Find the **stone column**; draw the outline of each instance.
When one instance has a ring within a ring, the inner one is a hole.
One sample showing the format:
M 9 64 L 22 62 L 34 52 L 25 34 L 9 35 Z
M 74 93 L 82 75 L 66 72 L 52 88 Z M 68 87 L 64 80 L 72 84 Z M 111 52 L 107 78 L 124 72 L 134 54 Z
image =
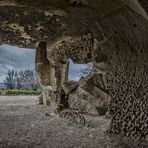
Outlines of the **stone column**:
M 36 49 L 36 57 L 35 62 L 36 66 L 36 70 L 38 73 L 41 79 L 43 85 L 48 86 L 46 85 L 50 85 L 50 78 L 49 80 L 50 73 L 50 69 L 51 67 L 49 62 L 47 58 L 46 43 L 47 42 L 40 42 L 37 48 Z
M 66 64 L 62 64 L 61 67 L 61 76 L 62 74 L 61 79 L 62 77 L 61 85 L 66 81 L 68 81 L 69 69 L 69 60 Z

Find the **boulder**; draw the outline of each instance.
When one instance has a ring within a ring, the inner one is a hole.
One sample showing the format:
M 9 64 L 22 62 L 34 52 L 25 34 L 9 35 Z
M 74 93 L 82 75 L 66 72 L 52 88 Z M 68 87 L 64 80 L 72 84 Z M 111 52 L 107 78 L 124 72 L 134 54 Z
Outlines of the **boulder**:
M 69 95 L 68 102 L 70 108 L 74 110 L 78 110 L 80 112 L 87 113 L 93 115 L 103 115 L 107 112 L 109 101 L 103 100 L 100 98 L 94 96 L 89 93 L 83 89 L 82 88 L 78 88 L 77 91 L 75 91 Z
M 50 105 L 52 105 L 56 103 L 56 100 L 55 89 L 50 86 L 48 86 L 43 89 L 43 93 L 39 96 L 39 104 Z
M 64 82 L 62 86 L 63 92 L 64 90 L 65 95 L 68 95 L 73 91 L 79 86 L 79 83 L 75 81 L 66 81 L 68 82 Z

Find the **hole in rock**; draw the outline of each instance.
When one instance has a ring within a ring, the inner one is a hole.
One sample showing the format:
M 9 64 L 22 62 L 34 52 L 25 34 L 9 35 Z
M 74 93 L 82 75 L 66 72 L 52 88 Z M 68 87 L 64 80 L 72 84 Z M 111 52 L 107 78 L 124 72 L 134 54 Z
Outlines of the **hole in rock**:
M 78 64 L 74 63 L 70 58 L 69 63 L 70 63 L 69 66 L 69 75 L 68 79 L 71 80 L 80 81 L 78 80 L 82 77 L 86 77 L 91 71 L 93 67 L 93 63 L 82 64 Z
M 137 27 L 137 24 L 134 24 L 134 27 Z
M 116 34 L 118 34 L 118 32 L 116 31 L 113 32 Z
M 39 77 L 35 70 L 35 51 L 34 49 L 30 49 L 20 48 L 12 46 L 6 45 L 1 45 L 0 48 L 0 93 L 7 93 L 7 91 L 6 92 L 2 92 L 2 90 L 7 90 L 11 90 L 13 96 L 14 92 L 15 93 L 21 93 L 25 95 L 28 93 L 31 93 L 31 91 L 37 91 L 41 89 L 41 85 Z M 8 94 L 4 94 L 2 95 L 6 95 Z

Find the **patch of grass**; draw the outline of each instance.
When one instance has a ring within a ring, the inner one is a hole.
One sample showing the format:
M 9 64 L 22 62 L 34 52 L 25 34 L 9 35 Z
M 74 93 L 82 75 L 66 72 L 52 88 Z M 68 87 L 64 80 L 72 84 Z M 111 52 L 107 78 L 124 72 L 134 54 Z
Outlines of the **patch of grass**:
M 1 96 L 8 95 L 39 95 L 43 92 L 40 90 L 35 91 L 33 90 L 18 90 L 16 89 L 12 90 L 8 90 L 4 89 L 6 90 L 0 90 L 0 94 Z

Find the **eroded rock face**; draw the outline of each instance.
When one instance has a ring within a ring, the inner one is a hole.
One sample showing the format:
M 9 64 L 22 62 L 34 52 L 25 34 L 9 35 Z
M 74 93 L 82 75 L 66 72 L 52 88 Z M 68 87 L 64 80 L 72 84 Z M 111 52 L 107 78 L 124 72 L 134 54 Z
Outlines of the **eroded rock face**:
M 79 86 L 79 83 L 75 81 L 67 81 L 63 83 L 62 88 L 65 94 L 68 95 L 73 91 Z
M 120 134 L 124 136 L 131 136 L 140 139 L 145 139 L 148 132 L 148 105 L 147 95 L 148 97 L 148 49 L 148 31 L 147 10 L 148 2 L 145 0 L 139 0 L 141 7 L 137 1 L 127 0 L 123 1 L 117 0 L 106 0 L 102 1 L 98 0 L 62 0 L 54 0 L 43 1 L 39 0 L 33 1 L 14 0 L 10 6 L 10 0 L 2 0 L 0 3 L 0 43 L 5 43 L 15 45 L 22 47 L 37 47 L 37 53 L 36 66 L 42 80 L 45 85 L 50 85 L 56 89 L 58 99 L 61 98 L 61 86 L 66 79 L 68 66 L 67 59 L 71 58 L 76 63 L 81 63 L 94 62 L 95 68 L 97 68 L 100 62 L 105 64 L 105 70 L 103 67 L 103 73 L 96 72 L 86 81 L 92 86 L 92 91 L 86 87 L 86 91 L 90 93 L 93 96 L 97 94 L 97 98 L 100 95 L 95 92 L 106 93 L 111 99 L 109 110 L 112 119 L 109 130 L 110 132 Z M 61 99 L 56 102 L 61 103 Z M 38 46 L 35 45 L 40 42 Z M 101 81 L 97 81 L 101 78 Z
M 55 37 L 53 36 L 57 33 L 55 31 L 60 28 L 59 24 L 56 25 L 56 20 L 53 20 L 53 16 L 50 14 L 46 14 L 46 11 L 40 10 L 33 8 L 26 7 L 22 6 L 15 6 L 17 5 L 11 6 L 7 6 L 3 5 L 5 6 L 0 6 L 0 23 L 1 21 L 0 28 L 0 34 L 1 38 L 0 39 L 0 43 L 7 44 L 16 45 L 20 47 L 32 48 L 36 48 L 39 41 L 43 41 L 52 40 L 50 39 Z M 53 22 L 53 23 L 50 22 L 54 21 Z M 7 38 L 6 36 L 7 34 Z
M 95 115 L 105 115 L 108 110 L 111 98 L 108 93 L 106 87 L 107 87 L 105 70 L 106 66 L 105 67 L 104 63 L 98 63 L 97 68 L 95 63 L 94 66 L 91 71 L 86 77 L 87 78 L 81 78 L 79 84 L 80 82 L 79 88 L 75 92 L 70 94 L 69 99 L 69 106 L 71 106 L 71 108 L 79 108 L 77 109 L 81 112 L 84 112 Z M 101 68 L 98 68 L 99 67 Z
M 86 113 L 92 115 L 105 115 L 106 111 L 107 113 L 107 108 L 106 106 L 106 110 L 103 112 L 102 110 L 105 109 L 105 105 L 107 106 L 107 102 L 106 104 L 105 100 L 101 100 L 101 99 L 92 95 L 88 92 L 81 88 L 79 88 L 79 89 L 69 95 L 69 99 L 68 100 L 69 106 L 71 109 L 79 111 L 81 113 Z M 101 110 L 98 109 L 101 108 L 103 109 Z

